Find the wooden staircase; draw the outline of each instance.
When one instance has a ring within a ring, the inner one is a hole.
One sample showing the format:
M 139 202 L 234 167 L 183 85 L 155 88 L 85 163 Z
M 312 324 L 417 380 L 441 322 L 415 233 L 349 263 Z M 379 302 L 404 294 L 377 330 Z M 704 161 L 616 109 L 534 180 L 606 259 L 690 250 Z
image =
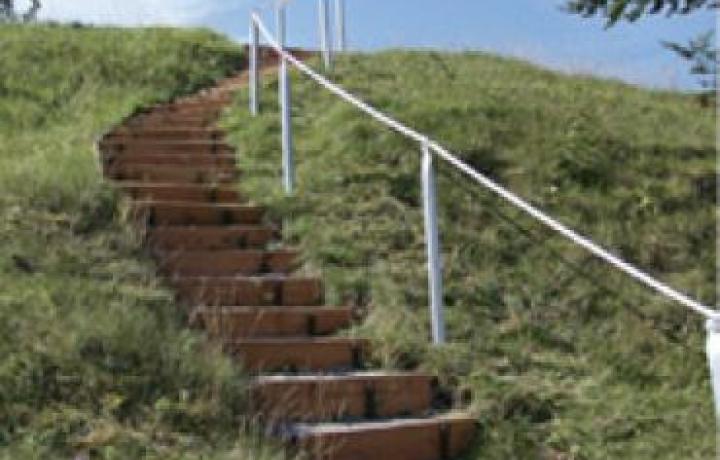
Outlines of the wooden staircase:
M 465 413 L 444 412 L 436 379 L 432 375 L 366 370 L 366 359 L 370 345 L 364 340 L 334 335 L 359 319 L 352 308 L 324 306 L 322 280 L 295 274 L 299 255 L 291 249 L 268 249 L 270 243 L 277 248 L 278 229 L 267 223 L 263 207 L 246 201 L 234 186 L 241 176 L 236 167 L 234 149 L 223 141 L 225 133 L 213 126 L 234 91 L 246 84 L 246 75 L 240 74 L 194 96 L 151 108 L 130 118 L 99 141 L 99 147 L 104 175 L 129 197 L 133 216 L 146 231 L 147 244 L 168 282 L 176 289 L 179 303 L 191 309 L 191 325 L 205 330 L 210 339 L 216 340 L 254 376 L 250 396 L 255 411 L 260 415 L 269 432 L 316 460 L 445 460 L 455 458 L 468 446 L 475 431 L 475 421 Z

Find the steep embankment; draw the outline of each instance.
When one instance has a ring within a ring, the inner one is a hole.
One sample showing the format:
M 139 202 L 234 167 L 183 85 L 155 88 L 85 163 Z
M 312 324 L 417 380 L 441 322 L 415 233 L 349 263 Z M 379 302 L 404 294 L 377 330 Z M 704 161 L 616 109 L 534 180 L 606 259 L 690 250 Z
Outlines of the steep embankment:
M 472 391 L 484 433 L 472 458 L 697 459 L 713 456 L 713 416 L 704 360 L 701 321 L 615 273 L 442 165 L 439 172 L 440 205 L 450 345 L 437 351 L 428 347 L 424 253 L 419 197 L 419 148 L 377 125 L 298 75 L 293 81 L 299 196 L 288 201 L 280 195 L 279 119 L 274 101 L 276 81 L 266 81 L 264 115 L 250 119 L 243 99 L 226 122 L 242 149 L 241 168 L 250 172 L 242 184 L 251 196 L 297 216 L 289 221 L 289 232 L 305 251 L 309 271 L 320 271 L 328 284 L 328 301 L 371 305 L 371 316 L 362 333 L 375 337 L 376 359 L 386 366 L 407 368 L 417 363 Z M 333 78 L 383 109 L 443 142 L 472 164 L 566 222 L 676 286 L 714 305 L 716 195 L 714 113 L 701 109 L 692 97 L 639 89 L 608 81 L 560 75 L 522 63 L 478 54 L 386 53 L 340 59 Z
M 223 38 L 205 31 L 92 29 L 88 28 L 0 26 L 0 358 L 0 459 L 69 458 L 74 451 L 89 449 L 95 458 L 222 458 L 235 448 L 234 458 L 272 458 L 238 438 L 239 414 L 242 409 L 245 380 L 225 357 L 204 345 L 205 341 L 186 329 L 173 304 L 172 294 L 157 281 L 154 268 L 141 249 L 140 240 L 127 226 L 115 194 L 104 183 L 91 145 L 100 133 L 141 105 L 187 93 L 237 69 L 244 59 L 240 50 Z

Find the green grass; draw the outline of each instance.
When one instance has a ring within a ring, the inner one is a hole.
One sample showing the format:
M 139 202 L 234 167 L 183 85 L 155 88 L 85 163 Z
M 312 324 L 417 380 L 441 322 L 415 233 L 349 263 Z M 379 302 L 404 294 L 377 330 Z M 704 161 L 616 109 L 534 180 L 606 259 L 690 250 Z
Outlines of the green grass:
M 376 124 L 297 74 L 293 90 L 298 192 L 294 199 L 285 199 L 280 192 L 280 142 L 275 80 L 265 81 L 263 115 L 253 120 L 246 112 L 247 93 L 239 97 L 237 109 L 225 122 L 239 148 L 246 192 L 278 213 L 289 215 L 288 236 L 304 250 L 307 269 L 325 277 L 329 302 L 369 305 L 369 320 L 356 333 L 371 336 L 379 365 L 402 368 L 421 367 L 436 372 L 460 390 L 472 390 L 472 409 L 483 426 L 474 452 L 467 458 L 488 459 L 706 459 L 714 456 L 713 409 L 703 351 L 703 322 L 685 310 L 654 295 L 551 233 L 444 165 L 439 166 L 440 211 L 450 344 L 437 350 L 429 346 L 423 229 L 419 203 L 419 147 Z M 332 77 L 378 107 L 439 140 L 474 166 L 575 228 L 661 278 L 709 304 L 715 304 L 715 217 L 717 209 L 713 112 L 701 108 L 693 98 L 679 94 L 644 90 L 615 82 L 549 72 L 521 62 L 486 55 L 391 52 L 343 57 Z
M 203 30 L 120 29 L 0 26 L 0 357 L 0 459 L 70 458 L 75 451 L 89 449 L 95 458 L 114 459 L 145 458 L 171 459 L 278 458 L 277 454 L 241 433 L 246 378 L 219 350 L 207 345 L 202 337 L 184 326 L 184 316 L 175 309 L 172 295 L 155 276 L 155 270 L 130 225 L 125 221 L 122 203 L 102 180 L 93 148 L 96 137 L 139 106 L 183 94 L 233 72 L 243 61 L 242 51 L 222 37 Z

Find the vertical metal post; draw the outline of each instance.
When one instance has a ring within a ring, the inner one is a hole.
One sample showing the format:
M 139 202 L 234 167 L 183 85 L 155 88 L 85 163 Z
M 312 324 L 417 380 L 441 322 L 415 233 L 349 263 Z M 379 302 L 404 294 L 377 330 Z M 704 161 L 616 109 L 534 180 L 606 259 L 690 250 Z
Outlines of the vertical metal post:
M 276 35 L 278 42 L 284 49 L 286 44 L 286 7 L 284 2 L 279 2 L 276 8 Z
M 332 42 L 330 30 L 330 7 L 329 0 L 318 0 L 319 23 L 321 47 L 325 70 L 329 70 L 332 65 Z
M 342 53 L 346 51 L 346 23 L 345 0 L 335 0 L 335 7 L 336 29 L 335 33 L 336 41 L 337 51 Z
M 716 458 L 720 458 L 720 319 L 715 318 L 707 319 L 706 326 L 707 330 L 706 351 L 709 366 L 711 381 L 711 387 L 713 391 L 715 405 L 716 425 Z
M 437 217 L 437 203 L 435 175 L 433 160 L 433 156 L 428 143 L 424 142 L 422 146 L 422 170 L 421 174 L 422 182 L 424 218 L 428 271 L 428 279 L 433 341 L 436 345 L 445 343 L 445 330 L 443 304 L 443 289 L 442 268 Z
M 279 69 L 279 94 L 281 109 L 282 144 L 283 183 L 286 194 L 291 195 L 294 190 L 294 166 L 291 111 L 291 83 L 288 68 L 288 63 L 284 56 L 281 55 Z M 283 50 L 285 49 L 286 31 L 286 22 L 285 5 L 280 5 L 277 9 L 277 35 L 278 41 Z
M 253 116 L 256 116 L 259 112 L 259 86 L 260 82 L 259 69 L 259 28 L 255 19 L 255 14 L 254 10 L 251 14 L 250 33 L 250 61 L 249 84 L 249 94 L 250 111 Z

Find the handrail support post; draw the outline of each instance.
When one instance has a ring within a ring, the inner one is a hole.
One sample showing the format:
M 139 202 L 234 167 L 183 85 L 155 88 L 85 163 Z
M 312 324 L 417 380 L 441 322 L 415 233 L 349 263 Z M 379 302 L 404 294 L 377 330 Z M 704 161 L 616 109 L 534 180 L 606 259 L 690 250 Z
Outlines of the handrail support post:
M 443 302 L 443 290 L 442 265 L 437 215 L 437 192 L 433 156 L 428 142 L 422 142 L 422 161 L 421 174 L 423 198 L 424 224 L 427 255 L 428 280 L 432 333 L 434 345 L 440 345 L 446 342 Z
M 347 44 L 346 29 L 346 21 L 345 0 L 335 0 L 335 10 L 336 28 L 335 32 L 337 44 L 336 44 L 338 52 L 343 53 L 346 51 Z
M 295 174 L 294 167 L 294 150 L 292 130 L 291 107 L 291 82 L 288 69 L 288 63 L 286 58 L 281 55 L 279 69 L 279 95 L 281 110 L 282 140 L 282 152 L 283 182 L 284 190 L 287 195 L 292 195 L 294 191 Z M 283 50 L 285 49 L 286 29 L 286 22 L 285 5 L 279 5 L 276 11 L 277 15 L 278 41 Z
M 251 115 L 257 116 L 259 112 L 259 87 L 260 83 L 259 64 L 259 36 L 260 34 L 258 25 L 255 18 L 255 14 L 251 15 L 250 32 L 250 48 L 249 65 L 250 69 L 249 76 L 249 102 Z
M 330 27 L 331 29 L 330 12 L 330 5 L 329 0 L 318 0 L 319 27 L 320 29 L 320 42 L 322 53 L 324 67 L 326 71 L 330 71 L 332 64 L 332 41 Z

